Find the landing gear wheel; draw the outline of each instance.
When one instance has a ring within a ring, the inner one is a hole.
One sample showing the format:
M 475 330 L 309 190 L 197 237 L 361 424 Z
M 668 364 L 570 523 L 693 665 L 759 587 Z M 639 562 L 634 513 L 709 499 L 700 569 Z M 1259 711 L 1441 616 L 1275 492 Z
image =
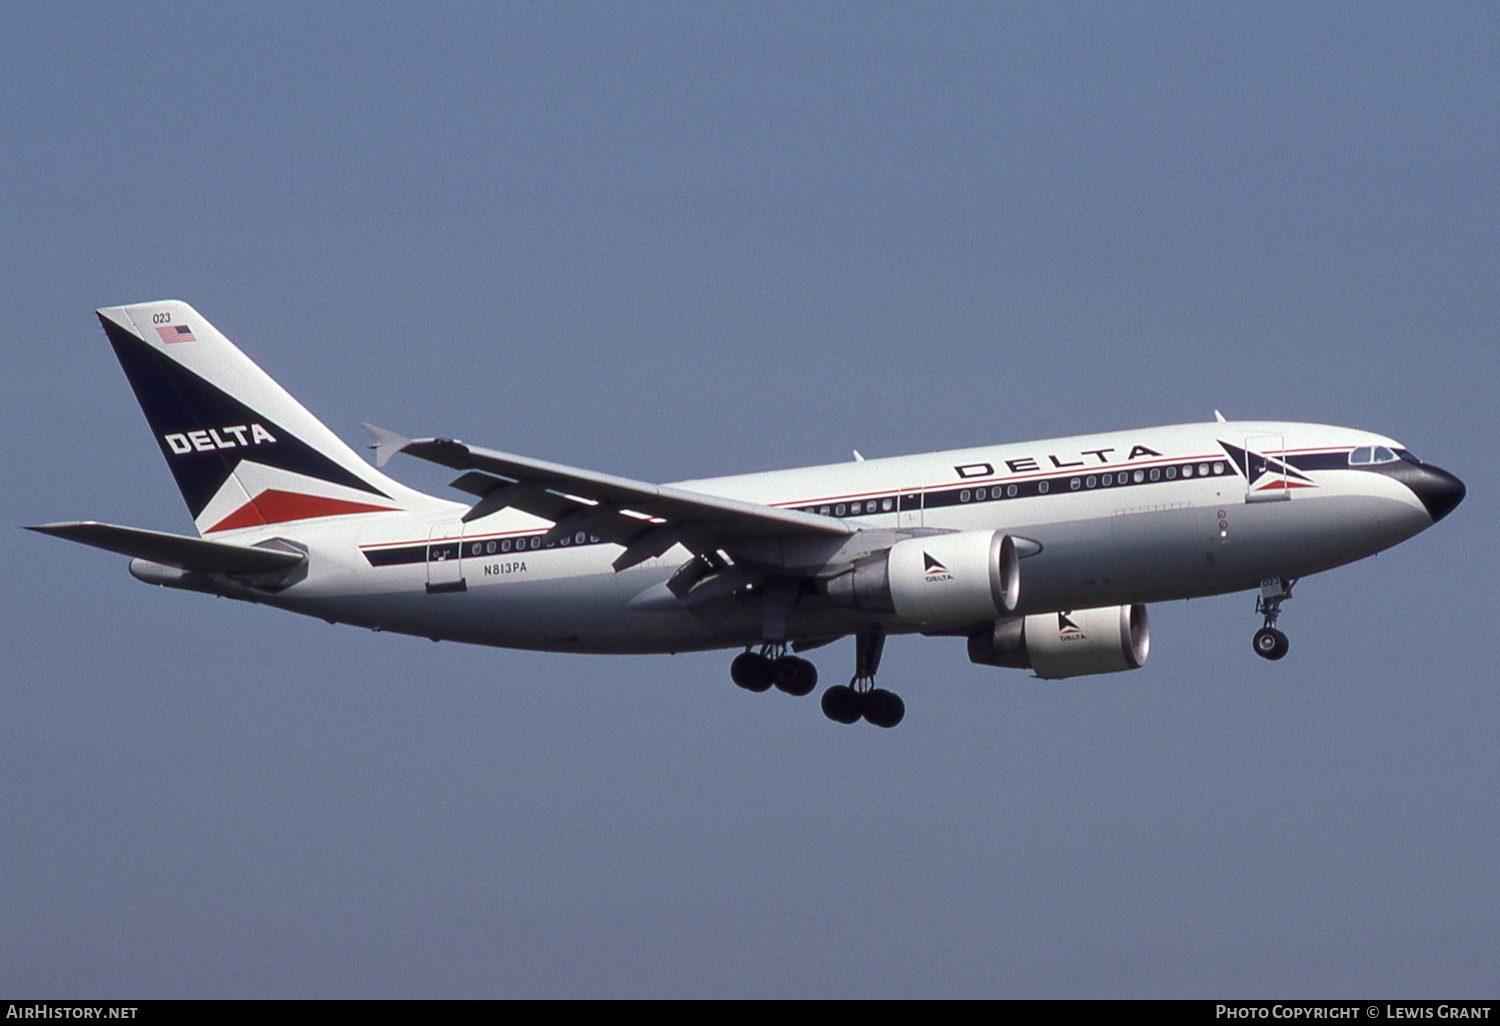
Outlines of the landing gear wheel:
M 1253 646 L 1256 653 L 1266 659 L 1274 661 L 1282 659 L 1287 653 L 1289 649 L 1289 640 L 1284 633 L 1273 627 L 1265 627 L 1256 632 L 1253 639 Z
M 770 678 L 777 688 L 785 693 L 798 697 L 808 695 L 817 685 L 817 672 L 815 666 L 806 660 L 791 655 L 772 660 Z
M 1285 634 L 1275 627 L 1283 603 L 1290 598 L 1297 580 L 1278 577 L 1262 579 L 1255 612 L 1264 616 L 1264 626 L 1254 634 L 1252 645 L 1257 655 L 1272 661 L 1283 659 L 1289 649 L 1289 642 Z
M 730 671 L 731 677 L 735 684 L 746 690 L 759 693 L 768 690 L 772 684 L 772 661 L 759 653 L 743 652 L 732 661 Z
M 853 724 L 862 717 L 865 703 L 862 696 L 852 688 L 845 685 L 835 685 L 825 691 L 821 699 L 821 706 L 824 713 L 829 719 L 842 724 Z
M 864 717 L 868 722 L 883 728 L 892 728 L 899 724 L 904 717 L 905 707 L 899 696 L 886 690 L 876 688 L 864 695 Z

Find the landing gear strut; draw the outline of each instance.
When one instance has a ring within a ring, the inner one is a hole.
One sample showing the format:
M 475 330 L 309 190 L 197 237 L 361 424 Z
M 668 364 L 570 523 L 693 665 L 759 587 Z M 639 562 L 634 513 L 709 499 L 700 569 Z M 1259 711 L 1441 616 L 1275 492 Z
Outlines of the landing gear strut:
M 1257 599 L 1256 612 L 1264 617 L 1264 626 L 1254 634 L 1252 645 L 1257 655 L 1272 661 L 1283 659 L 1289 649 L 1289 641 L 1286 635 L 1275 627 L 1280 611 L 1281 603 L 1290 598 L 1296 579 L 1285 580 L 1279 577 L 1262 580 L 1260 594 Z
M 818 678 L 816 667 L 807 660 L 786 654 L 785 644 L 769 644 L 761 645 L 760 652 L 748 650 L 733 659 L 730 670 L 731 677 L 736 685 L 753 692 L 765 692 L 773 686 L 786 693 L 798 697 L 808 695 L 816 686 Z
M 877 726 L 888 728 L 896 726 L 904 717 L 904 702 L 895 693 L 874 687 L 874 679 L 882 654 L 885 637 L 883 633 L 869 632 L 856 635 L 856 667 L 854 676 L 849 685 L 836 685 L 826 690 L 820 702 L 825 715 L 836 722 L 851 724 L 862 718 Z

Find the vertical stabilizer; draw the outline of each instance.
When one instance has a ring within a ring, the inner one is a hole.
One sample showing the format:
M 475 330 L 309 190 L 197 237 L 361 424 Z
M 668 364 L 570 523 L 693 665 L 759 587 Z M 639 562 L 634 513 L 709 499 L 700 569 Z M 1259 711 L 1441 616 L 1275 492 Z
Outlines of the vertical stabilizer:
M 291 521 L 400 511 L 425 498 L 370 466 L 185 302 L 165 301 L 99 309 L 98 315 L 202 536 Z

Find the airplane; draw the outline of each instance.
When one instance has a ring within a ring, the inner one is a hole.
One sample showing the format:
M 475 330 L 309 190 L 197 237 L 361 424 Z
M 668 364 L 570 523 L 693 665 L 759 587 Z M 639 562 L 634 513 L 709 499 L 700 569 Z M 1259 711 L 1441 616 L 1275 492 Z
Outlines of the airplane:
M 818 684 L 818 670 L 801 653 L 853 635 L 854 677 L 823 691 L 821 709 L 832 721 L 894 727 L 905 717 L 905 701 L 874 682 L 888 635 L 963 637 L 973 663 L 1028 670 L 1046 681 L 1139 669 L 1150 652 L 1147 604 L 1243 591 L 1256 593 L 1255 653 L 1279 661 L 1289 648 L 1277 620 L 1297 581 L 1395 546 L 1447 516 L 1466 496 L 1463 482 L 1389 438 L 1352 428 L 1277 421 L 1212 421 L 877 459 L 657 485 L 434 437 L 410 439 L 372 424 L 371 466 L 185 302 L 162 301 L 96 310 L 195 522 L 198 538 L 95 522 L 46 523 L 29 529 L 130 556 L 129 572 L 142 582 L 259 603 L 339 623 L 441 640 L 532 650 L 616 654 L 741 649 L 729 665 L 732 682 L 749 691 L 808 695 Z M 408 488 L 382 470 L 399 453 L 457 470 L 455 502 Z

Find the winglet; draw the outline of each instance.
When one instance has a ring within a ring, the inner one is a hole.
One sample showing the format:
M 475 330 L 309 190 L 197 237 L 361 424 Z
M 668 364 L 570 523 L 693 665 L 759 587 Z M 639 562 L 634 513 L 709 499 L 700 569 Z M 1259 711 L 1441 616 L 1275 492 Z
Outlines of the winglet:
M 370 423 L 366 422 L 361 425 L 375 438 L 375 443 L 369 446 L 375 453 L 375 464 L 377 468 L 386 466 L 391 457 L 400 452 L 410 443 L 410 439 Z

